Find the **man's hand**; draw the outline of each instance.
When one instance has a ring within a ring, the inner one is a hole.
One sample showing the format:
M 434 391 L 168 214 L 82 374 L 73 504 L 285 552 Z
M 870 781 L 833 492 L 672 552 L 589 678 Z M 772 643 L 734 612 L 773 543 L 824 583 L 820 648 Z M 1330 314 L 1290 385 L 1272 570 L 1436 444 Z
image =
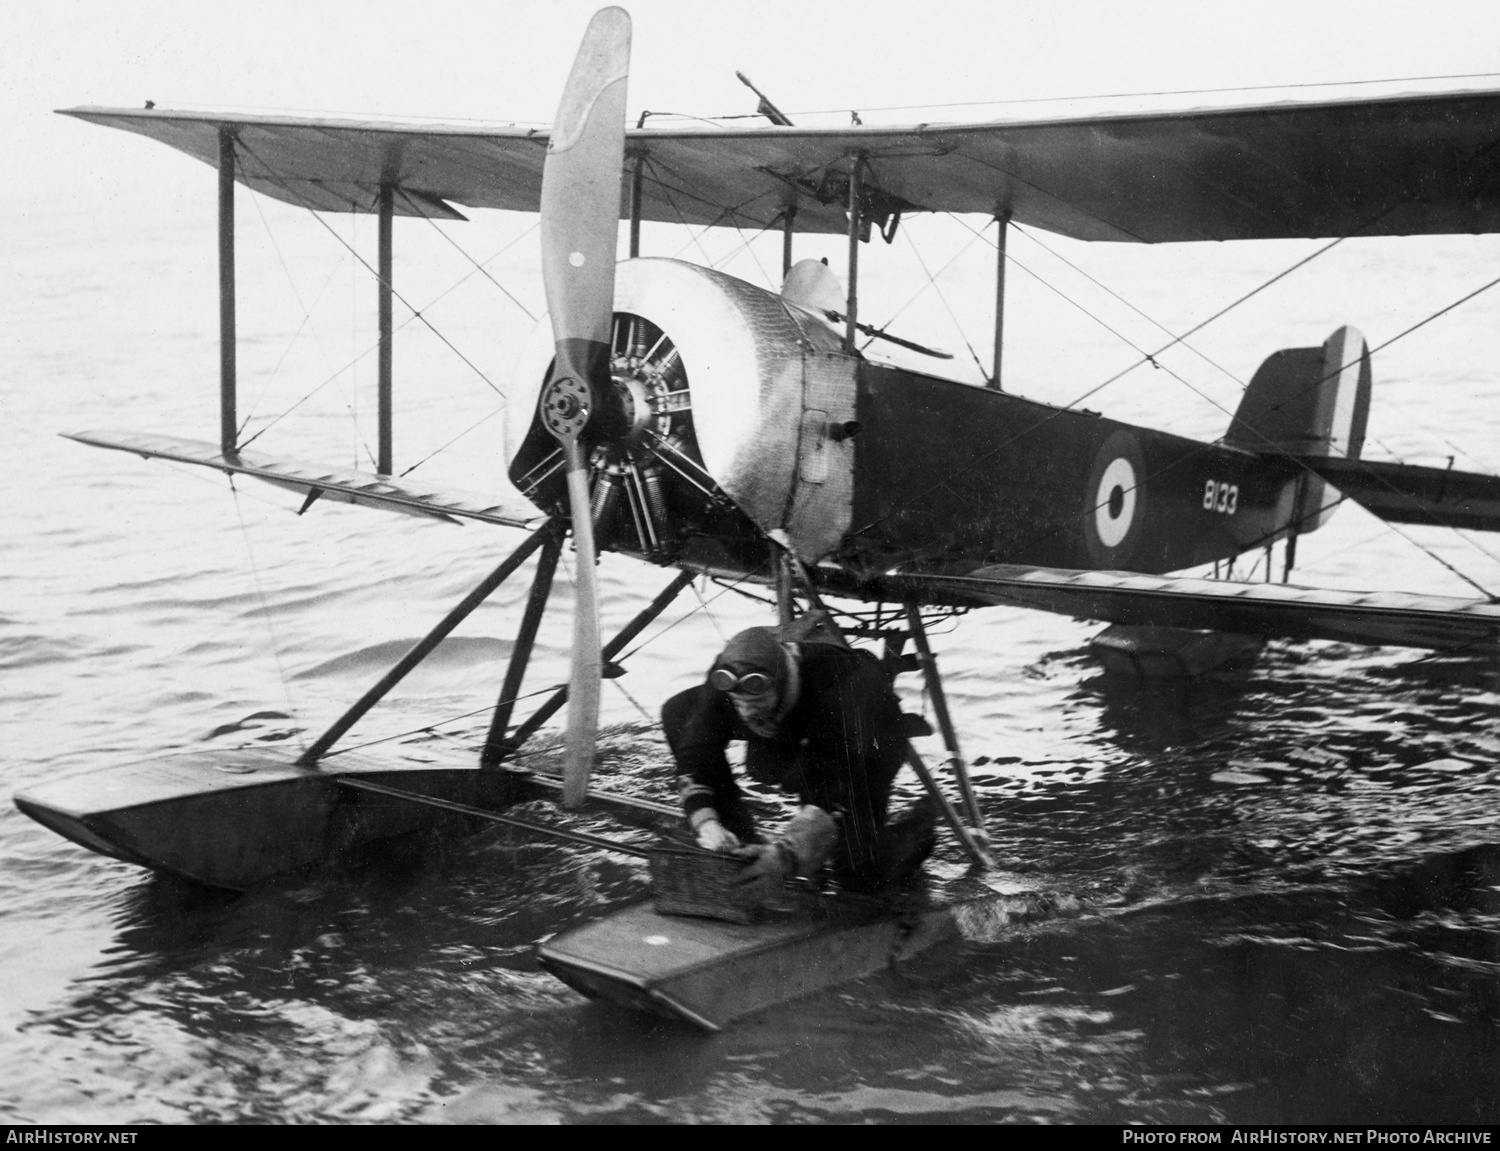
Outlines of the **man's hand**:
M 697 841 L 699 846 L 709 851 L 727 853 L 740 848 L 740 840 L 715 819 L 704 823 L 697 829 Z
M 732 881 L 736 888 L 762 904 L 773 904 L 782 900 L 784 879 L 795 871 L 795 856 L 785 844 L 779 841 L 771 844 L 753 844 L 739 849 L 733 854 L 745 861 L 740 871 Z
M 690 818 L 690 825 L 694 832 L 699 847 L 709 851 L 727 853 L 738 849 L 741 845 L 737 836 L 722 826 L 716 812 L 710 808 L 702 808 Z

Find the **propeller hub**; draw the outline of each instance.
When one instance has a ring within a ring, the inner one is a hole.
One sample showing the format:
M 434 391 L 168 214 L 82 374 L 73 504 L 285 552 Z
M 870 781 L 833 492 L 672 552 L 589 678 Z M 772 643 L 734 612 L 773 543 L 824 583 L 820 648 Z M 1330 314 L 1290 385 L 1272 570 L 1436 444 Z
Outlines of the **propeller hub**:
M 589 421 L 591 406 L 589 388 L 583 381 L 570 377 L 562 377 L 552 381 L 544 392 L 540 406 L 542 420 L 549 431 L 560 440 L 577 439 Z

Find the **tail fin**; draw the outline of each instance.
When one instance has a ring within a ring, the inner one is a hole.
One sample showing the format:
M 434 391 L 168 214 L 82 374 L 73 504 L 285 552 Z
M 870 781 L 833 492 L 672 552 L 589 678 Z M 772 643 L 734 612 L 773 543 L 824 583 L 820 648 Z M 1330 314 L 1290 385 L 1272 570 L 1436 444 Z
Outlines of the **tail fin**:
M 1224 442 L 1233 446 L 1260 453 L 1359 459 L 1365 437 L 1372 380 L 1369 352 L 1363 334 L 1349 325 L 1337 329 L 1321 347 L 1284 349 L 1271 354 L 1256 371 L 1233 418 Z M 1294 521 L 1302 532 L 1315 529 L 1330 519 L 1338 498 L 1326 496 L 1324 481 L 1307 475 L 1300 486 Z

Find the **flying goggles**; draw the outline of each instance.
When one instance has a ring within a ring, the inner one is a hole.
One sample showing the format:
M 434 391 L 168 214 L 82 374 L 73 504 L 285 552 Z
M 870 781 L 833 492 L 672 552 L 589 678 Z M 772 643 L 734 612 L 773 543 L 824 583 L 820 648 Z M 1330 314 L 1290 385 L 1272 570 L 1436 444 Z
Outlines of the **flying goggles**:
M 767 693 L 776 685 L 772 676 L 760 671 L 752 671 L 740 676 L 724 666 L 714 669 L 709 676 L 709 684 L 719 691 L 754 696 Z

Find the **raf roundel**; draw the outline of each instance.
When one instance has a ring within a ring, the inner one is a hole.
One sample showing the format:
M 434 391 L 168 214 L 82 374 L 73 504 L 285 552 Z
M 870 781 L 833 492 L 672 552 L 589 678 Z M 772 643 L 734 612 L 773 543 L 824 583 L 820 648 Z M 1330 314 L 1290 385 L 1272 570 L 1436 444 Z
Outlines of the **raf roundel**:
M 1097 566 L 1118 566 L 1127 562 L 1142 533 L 1147 495 L 1143 457 L 1136 437 L 1122 429 L 1110 435 L 1099 449 L 1084 490 L 1084 506 L 1081 517 L 1084 539 L 1090 560 Z

